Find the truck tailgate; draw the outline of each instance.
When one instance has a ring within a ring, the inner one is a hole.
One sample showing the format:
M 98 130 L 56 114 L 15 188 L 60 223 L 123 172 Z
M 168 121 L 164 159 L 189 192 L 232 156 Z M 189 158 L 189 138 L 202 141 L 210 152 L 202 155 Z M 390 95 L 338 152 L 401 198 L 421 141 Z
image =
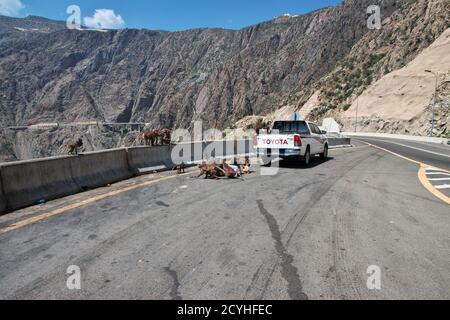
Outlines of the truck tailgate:
M 298 149 L 295 145 L 294 135 L 259 135 L 257 138 L 257 148 L 262 149 Z

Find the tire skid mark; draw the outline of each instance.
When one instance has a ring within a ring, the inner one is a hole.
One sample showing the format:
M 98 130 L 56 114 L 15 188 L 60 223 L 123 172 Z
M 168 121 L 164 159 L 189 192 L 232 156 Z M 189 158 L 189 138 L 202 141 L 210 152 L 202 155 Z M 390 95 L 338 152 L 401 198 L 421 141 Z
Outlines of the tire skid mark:
M 167 267 L 164 269 L 167 274 L 171 277 L 173 281 L 171 289 L 169 294 L 172 299 L 177 301 L 182 300 L 182 298 L 179 292 L 180 284 L 177 272 L 169 267 Z
M 278 260 L 276 260 L 272 265 L 271 269 L 270 267 L 270 271 L 269 275 L 266 280 L 263 288 L 261 291 L 261 296 L 260 294 L 259 300 L 261 300 L 265 297 L 266 293 L 271 281 L 272 277 L 275 272 L 276 269 L 278 265 Z
M 368 158 L 379 155 L 379 153 L 375 150 L 367 155 L 360 156 L 355 160 L 350 161 L 356 164 L 344 168 L 340 175 L 331 177 L 331 179 L 315 184 L 311 184 L 311 186 L 317 185 L 330 184 L 326 189 L 321 192 L 318 196 L 313 198 L 300 208 L 296 208 L 301 214 L 296 214 L 291 218 L 282 232 L 282 236 L 288 236 L 288 239 L 285 246 L 288 247 L 297 229 L 306 219 L 312 207 L 326 195 L 332 187 L 350 171 L 362 164 Z M 271 279 L 278 264 L 278 260 L 276 256 L 272 256 L 272 258 L 268 258 L 258 270 L 259 270 L 258 274 L 254 276 L 254 279 L 247 290 L 247 297 L 252 288 L 261 291 L 261 295 L 258 295 L 259 299 L 263 299 L 267 290 L 267 288 L 270 283 Z M 256 287 L 256 283 L 263 278 L 266 278 L 262 285 L 263 289 Z
M 288 284 L 288 291 L 289 297 L 293 300 L 308 300 L 307 295 L 303 291 L 302 284 L 298 274 L 298 270 L 293 264 L 294 260 L 293 256 L 288 253 L 282 241 L 282 235 L 277 222 L 275 218 L 266 210 L 262 201 L 258 199 L 257 203 L 260 211 L 267 221 L 270 230 L 275 244 L 275 248 L 281 260 L 281 272 L 282 276 Z
M 247 297 L 251 291 L 253 287 L 256 283 L 258 279 L 262 268 L 264 264 L 261 264 L 255 273 L 252 278 L 251 284 L 247 287 L 246 294 Z
M 333 177 L 326 182 L 328 185 L 322 189 L 316 192 L 306 204 L 301 207 L 298 214 L 293 216 L 287 224 L 285 229 L 281 233 L 289 235 L 286 244 L 288 247 L 291 242 L 295 233 L 299 227 L 305 220 L 316 203 L 318 203 L 346 174 L 354 169 L 360 165 L 364 163 L 365 160 L 376 155 L 371 153 L 360 157 L 353 161 L 354 165 L 345 168 L 341 171 L 340 175 Z M 293 230 L 288 230 L 293 227 Z

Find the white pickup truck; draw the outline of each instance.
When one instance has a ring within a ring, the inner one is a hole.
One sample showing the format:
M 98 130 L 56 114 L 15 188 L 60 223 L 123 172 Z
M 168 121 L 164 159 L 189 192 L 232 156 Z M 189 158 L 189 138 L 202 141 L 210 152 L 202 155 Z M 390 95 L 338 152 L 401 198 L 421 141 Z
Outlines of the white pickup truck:
M 269 166 L 271 165 L 273 158 L 289 159 L 300 160 L 304 162 L 306 166 L 310 166 L 311 157 L 318 154 L 323 159 L 328 158 L 329 144 L 325 133 L 321 131 L 317 125 L 313 123 L 305 121 L 276 121 L 270 134 L 262 134 L 255 136 L 254 143 L 259 156 L 263 159 L 264 165 Z

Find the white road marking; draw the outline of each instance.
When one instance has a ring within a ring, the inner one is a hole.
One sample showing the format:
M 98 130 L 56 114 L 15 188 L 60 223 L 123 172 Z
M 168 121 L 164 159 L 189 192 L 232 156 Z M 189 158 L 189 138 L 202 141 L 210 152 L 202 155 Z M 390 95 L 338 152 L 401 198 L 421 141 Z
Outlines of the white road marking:
M 378 139 L 372 139 L 372 141 L 377 141 L 394 144 L 412 149 L 436 155 L 448 158 L 450 158 L 450 155 L 439 153 L 424 149 L 420 148 L 414 147 L 407 145 L 391 141 L 389 141 Z M 369 140 L 371 139 L 366 139 Z
M 429 179 L 429 181 L 450 181 L 450 178 L 432 178 L 434 179 Z
M 440 190 L 445 189 L 450 189 L 450 185 L 441 185 L 439 186 L 435 186 L 436 188 Z
M 450 176 L 450 174 L 442 172 L 430 172 L 425 174 L 428 176 L 431 175 L 439 175 L 446 176 Z
M 435 148 L 443 150 L 450 151 L 450 147 L 444 146 L 446 145 L 438 144 L 432 144 L 433 148 Z M 430 145 L 424 142 L 418 141 L 410 141 L 416 144 L 419 144 L 425 146 L 430 146 Z

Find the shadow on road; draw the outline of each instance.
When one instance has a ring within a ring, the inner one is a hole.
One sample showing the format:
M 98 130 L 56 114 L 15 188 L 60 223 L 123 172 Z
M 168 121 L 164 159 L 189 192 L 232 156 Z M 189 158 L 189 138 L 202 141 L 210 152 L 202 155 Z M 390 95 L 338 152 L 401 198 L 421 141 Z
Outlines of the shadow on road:
M 299 161 L 288 160 L 284 160 L 280 161 L 280 168 L 295 169 L 311 169 L 315 167 L 319 166 L 327 162 L 334 160 L 335 159 L 331 157 L 326 159 L 320 159 L 319 157 L 315 157 L 311 159 L 311 162 L 309 166 L 307 166 L 303 163 Z

